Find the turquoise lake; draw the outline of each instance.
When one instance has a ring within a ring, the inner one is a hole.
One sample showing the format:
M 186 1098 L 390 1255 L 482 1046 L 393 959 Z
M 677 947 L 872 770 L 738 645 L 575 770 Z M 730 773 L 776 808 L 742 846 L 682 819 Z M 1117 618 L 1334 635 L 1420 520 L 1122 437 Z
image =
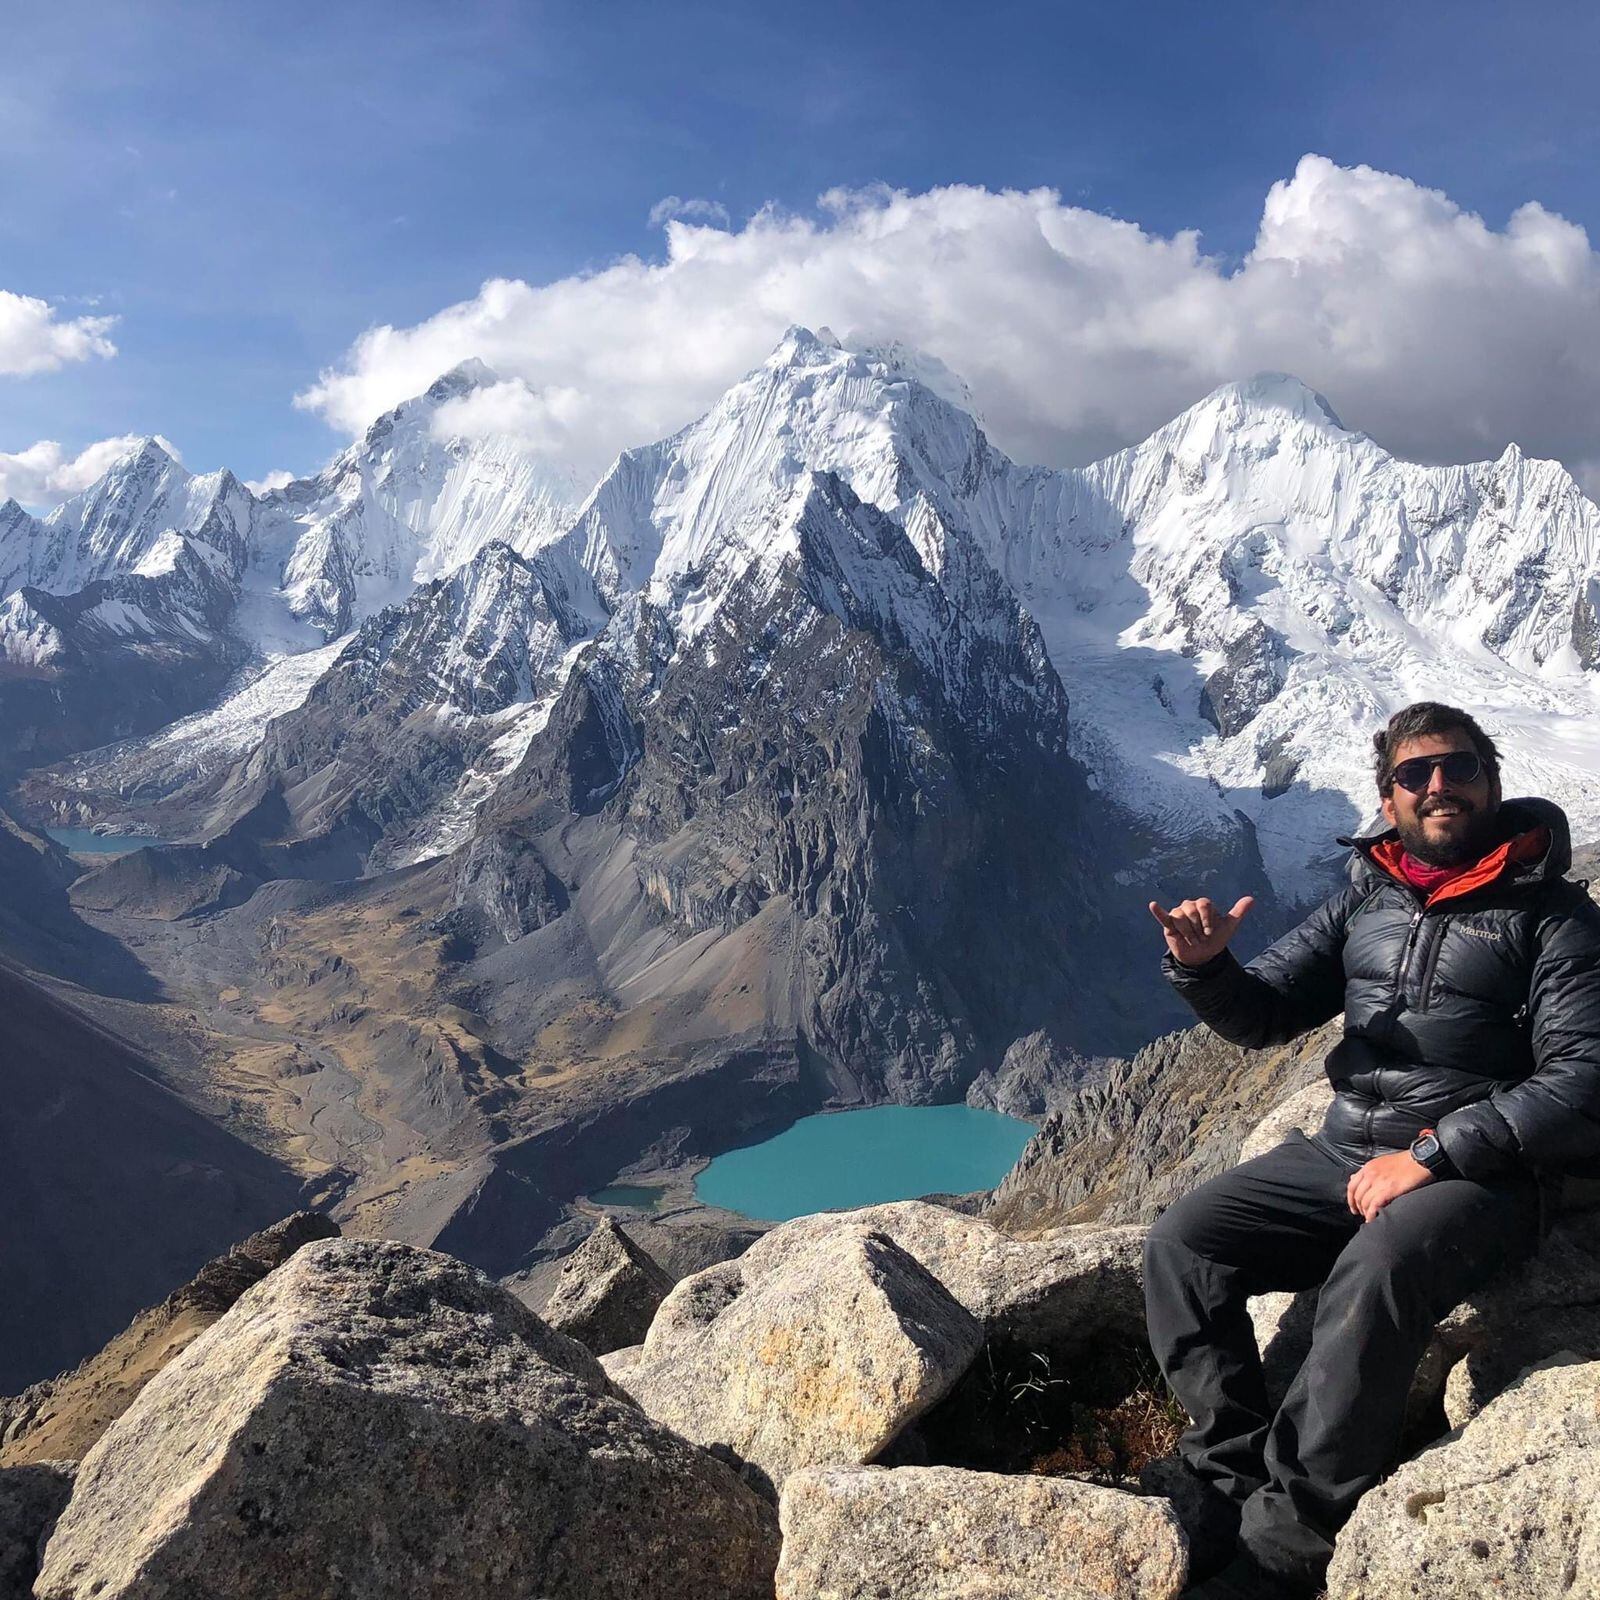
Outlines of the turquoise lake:
M 1031 1123 L 963 1105 L 930 1107 L 891 1106 L 809 1116 L 761 1144 L 731 1151 L 716 1157 L 695 1181 L 699 1200 L 752 1218 L 777 1222 L 823 1210 L 857 1207 L 937 1193 L 964 1193 L 993 1187 L 1009 1170 L 1037 1128 Z
M 148 846 L 159 845 L 166 841 L 148 836 L 127 836 L 112 834 L 98 834 L 85 828 L 46 828 L 43 832 L 69 851 L 82 854 L 123 854 Z

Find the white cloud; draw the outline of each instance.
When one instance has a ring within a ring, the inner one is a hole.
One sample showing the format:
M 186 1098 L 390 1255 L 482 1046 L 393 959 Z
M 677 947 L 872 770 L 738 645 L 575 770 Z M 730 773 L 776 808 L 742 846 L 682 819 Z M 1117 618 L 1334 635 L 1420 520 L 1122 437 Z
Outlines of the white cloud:
M 58 320 L 56 309 L 44 300 L 0 289 L 0 374 L 20 376 L 55 370 L 65 364 L 116 355 L 116 347 L 107 336 L 118 319 L 110 316 L 84 316 L 64 321 Z
M 0 503 L 11 497 L 29 507 L 47 506 L 87 489 L 118 462 L 144 444 L 144 436 L 125 435 L 94 442 L 74 456 L 68 456 L 59 443 L 44 439 L 16 454 L 0 453 Z M 181 460 L 177 448 L 161 436 L 154 436 L 171 457 Z
M 726 230 L 732 222 L 727 208 L 719 202 L 697 197 L 683 198 L 676 195 L 668 195 L 657 202 L 651 209 L 648 220 L 652 227 L 660 227 L 673 220 L 703 221 L 721 230 Z
M 935 354 L 966 379 L 997 443 L 1022 460 L 1079 463 L 1142 437 L 1216 385 L 1266 368 L 1291 371 L 1329 396 L 1344 418 L 1398 453 L 1436 461 L 1496 456 L 1508 441 L 1579 464 L 1600 457 L 1600 264 L 1583 229 L 1533 203 L 1520 207 L 1500 230 L 1406 178 L 1308 156 L 1267 194 L 1254 248 L 1235 266 L 1205 254 L 1193 231 L 1166 237 L 1064 202 L 1056 192 L 947 187 L 916 195 L 882 189 L 824 194 L 815 218 L 764 210 L 736 232 L 667 220 L 665 261 L 624 258 L 602 270 L 539 286 L 502 278 L 411 328 L 372 328 L 296 402 L 353 433 L 469 355 L 482 357 L 507 381 L 465 403 L 451 425 L 509 427 L 591 475 L 620 448 L 658 438 L 691 419 L 769 351 L 789 323 L 827 324 L 855 339 L 899 339 Z
M 286 469 L 273 469 L 264 474 L 259 480 L 243 480 L 245 488 L 253 495 L 259 497 L 295 481 L 297 475 Z
M 565 459 L 577 440 L 605 430 L 606 420 L 600 413 L 596 398 L 571 386 L 549 385 L 537 390 L 520 378 L 494 383 L 442 404 L 434 416 L 433 433 L 440 438 L 504 435 L 520 440 L 531 451 L 555 459 Z

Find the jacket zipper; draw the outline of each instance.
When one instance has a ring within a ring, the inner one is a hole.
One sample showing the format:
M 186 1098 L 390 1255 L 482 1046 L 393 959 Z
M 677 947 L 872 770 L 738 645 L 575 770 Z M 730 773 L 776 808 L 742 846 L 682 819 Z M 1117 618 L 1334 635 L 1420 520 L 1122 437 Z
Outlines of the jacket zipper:
M 1407 983 L 1412 955 L 1417 942 L 1425 911 L 1424 907 L 1419 906 L 1412 916 L 1406 941 L 1403 948 L 1396 979 L 1396 999 L 1400 1007 L 1404 1008 L 1406 1004 Z
M 1395 1004 L 1397 1012 L 1404 1009 L 1406 1004 L 1406 984 L 1413 952 L 1416 945 L 1425 911 L 1424 906 L 1418 906 L 1411 918 L 1408 933 L 1398 962 L 1395 983 Z M 1373 1126 L 1376 1107 L 1369 1104 L 1364 1115 L 1365 1130 L 1365 1141 L 1370 1158 L 1375 1149 L 1373 1141 Z M 1375 1087 L 1381 1092 L 1381 1067 Z

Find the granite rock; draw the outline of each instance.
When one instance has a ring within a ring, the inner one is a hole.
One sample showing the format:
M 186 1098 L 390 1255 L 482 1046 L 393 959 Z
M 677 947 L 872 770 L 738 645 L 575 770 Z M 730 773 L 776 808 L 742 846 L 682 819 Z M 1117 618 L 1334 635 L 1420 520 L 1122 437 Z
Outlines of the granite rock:
M 1328 1600 L 1387 1600 L 1394 1595 L 1426 1595 L 1439 1600 L 1474 1600 L 1490 1594 L 1501 1600 L 1537 1600 L 1600 1593 L 1600 1364 L 1562 1359 L 1528 1371 L 1464 1427 L 1400 1466 L 1393 1475 L 1363 1497 L 1339 1538 L 1328 1576 Z
M 801 1466 L 870 1462 L 909 1424 L 944 1397 L 964 1373 L 982 1345 L 983 1328 L 915 1258 L 882 1233 L 857 1225 L 832 1229 L 765 1272 L 712 1319 L 697 1338 L 679 1337 L 665 1349 L 647 1342 L 641 1359 L 626 1374 L 627 1389 L 650 1415 L 702 1445 L 728 1447 L 775 1488 Z
M 1186 1543 L 1168 1502 L 1060 1478 L 975 1472 L 945 1467 L 816 1468 L 795 1473 L 785 1485 L 779 1509 L 785 1544 L 777 1576 L 777 1600 L 1170 1600 L 1182 1589 L 1187 1569 Z
M 1037 1239 L 1014 1240 L 985 1220 L 919 1201 L 905 1201 L 837 1213 L 819 1213 L 784 1223 L 756 1241 L 742 1257 L 682 1281 L 663 1305 L 645 1343 L 652 1360 L 677 1340 L 696 1337 L 707 1321 L 797 1255 L 838 1231 L 864 1227 L 885 1235 L 926 1269 L 984 1328 L 987 1336 L 1066 1352 L 1108 1335 L 1143 1340 L 1145 1331 L 1141 1257 L 1143 1228 L 1072 1226 L 1052 1230 Z
M 1333 1099 L 1332 1085 L 1323 1077 L 1296 1091 L 1264 1116 L 1246 1138 L 1241 1146 L 1239 1160 L 1243 1162 L 1269 1152 L 1296 1131 L 1309 1136 L 1319 1130 Z
M 585 1242 L 567 1258 L 542 1314 L 550 1326 L 580 1340 L 598 1356 L 642 1341 L 659 1306 L 673 1286 L 673 1280 L 609 1217 L 603 1217 Z
M 1563 1351 L 1586 1360 L 1600 1360 L 1600 1214 L 1585 1211 L 1558 1217 L 1533 1260 L 1490 1285 L 1455 1310 L 1440 1324 L 1435 1337 L 1439 1362 L 1446 1371 L 1445 1410 L 1452 1428 L 1464 1425 L 1526 1367 Z
M 653 1423 L 613 1391 L 594 1357 L 473 1269 L 441 1255 L 389 1242 L 331 1241 L 309 1246 L 250 1292 L 156 1377 L 83 1461 L 74 1495 L 47 1547 L 36 1594 L 48 1600 L 459 1600 L 459 1596 L 655 1600 L 768 1595 L 778 1549 L 772 1511 L 723 1464 Z

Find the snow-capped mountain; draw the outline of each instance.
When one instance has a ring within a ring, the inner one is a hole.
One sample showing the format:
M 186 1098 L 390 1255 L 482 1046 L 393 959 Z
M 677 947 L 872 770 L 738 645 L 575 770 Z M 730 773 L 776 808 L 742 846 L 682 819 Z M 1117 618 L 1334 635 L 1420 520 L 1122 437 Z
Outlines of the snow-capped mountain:
M 1256 850 L 1289 900 L 1318 893 L 1338 854 L 1331 840 L 1373 815 L 1367 736 L 1393 707 L 1426 695 L 1472 705 L 1505 738 L 1508 788 L 1547 792 L 1570 810 L 1578 839 L 1600 837 L 1600 735 L 1591 732 L 1600 657 L 1600 513 L 1557 463 L 1528 461 L 1512 446 L 1497 462 L 1438 468 L 1403 462 L 1340 423 L 1328 403 L 1292 378 L 1271 374 L 1221 388 L 1142 443 L 1082 470 L 1019 467 L 989 443 L 958 380 L 934 360 L 899 347 L 853 349 L 799 328 L 707 413 L 669 439 L 624 453 L 575 513 L 571 481 L 502 441 L 438 437 L 441 407 L 495 378 L 471 361 L 380 420 L 327 469 L 249 506 L 235 633 L 267 656 L 325 640 L 498 541 L 587 571 L 599 592 L 598 648 L 641 681 L 655 678 L 711 625 L 727 596 L 753 572 L 774 575 L 794 552 L 792 508 L 828 473 L 903 530 L 926 576 L 915 607 L 876 620 L 926 664 L 945 647 L 941 606 L 999 614 L 966 587 L 1007 586 L 1035 621 L 1072 704 L 1069 746 L 1103 796 L 1143 820 L 1152 842 L 1142 872 Z M 202 482 L 146 449 L 130 468 L 45 521 L 80 533 L 75 549 L 143 556 L 154 545 L 150 515 L 126 516 L 127 531 L 96 506 L 180 504 L 190 525 L 215 526 L 245 492 L 224 474 Z M 487 616 L 521 616 L 517 568 L 493 561 L 477 579 L 459 654 L 434 634 L 428 647 L 450 658 L 428 702 L 452 710 L 500 701 L 488 678 L 506 670 L 503 649 L 482 654 L 483 690 L 468 690 L 475 658 L 466 641 Z M 239 687 L 262 720 L 227 715 L 235 751 L 302 690 L 305 674 L 281 673 L 281 700 L 252 679 Z M 13 548 L 31 518 L 0 507 L 0 552 Z
M 248 491 L 226 470 L 204 475 L 190 474 L 159 439 L 147 438 L 138 443 L 95 484 L 40 519 L 31 518 L 11 501 L 0 509 L 0 596 L 29 585 L 56 594 L 68 594 L 98 580 L 138 571 L 169 533 L 189 534 L 234 562 L 242 562 L 254 503 Z
M 1600 836 L 1600 738 L 1590 730 L 1600 658 L 1600 513 L 1558 463 L 1528 461 L 1512 446 L 1498 462 L 1437 468 L 1398 461 L 1366 436 L 1345 430 L 1326 401 L 1292 378 L 1270 374 L 1220 389 L 1141 444 L 1085 469 L 1055 471 L 1017 466 L 992 447 L 970 414 L 907 372 L 906 352 L 851 351 L 799 329 L 708 414 L 668 441 L 625 454 L 591 497 L 572 535 L 602 587 L 615 596 L 637 590 L 692 634 L 754 551 L 747 532 L 806 470 L 837 471 L 859 496 L 915 530 L 920 515 L 967 532 L 1036 618 L 1073 703 L 1071 746 L 1106 794 L 1145 818 L 1178 858 L 1226 850 L 1242 825 L 1251 829 L 1273 878 L 1293 900 L 1319 891 L 1338 853 L 1332 839 L 1374 815 L 1367 736 L 1394 707 L 1425 695 L 1466 703 L 1506 735 L 1508 786 L 1544 791 L 1569 808 L 1579 838 Z
M 422 395 L 383 415 L 323 472 L 272 492 L 261 502 L 250 564 L 282 593 L 293 615 L 334 637 L 387 604 L 403 601 L 416 585 L 451 572 L 495 540 L 531 554 L 569 526 L 583 489 L 568 471 L 532 457 L 508 439 L 438 435 L 440 408 L 498 379 L 482 362 L 467 361 L 443 376 Z
M 499 773 L 516 762 L 558 693 L 579 645 L 603 626 L 607 614 L 587 572 L 546 553 L 525 558 L 498 541 L 486 546 L 464 566 L 417 589 L 404 604 L 387 608 L 363 626 L 311 687 L 303 705 L 279 715 L 223 793 L 214 815 L 219 824 L 256 808 L 269 793 L 286 795 L 284 832 L 301 838 L 343 828 L 382 845 L 373 863 L 427 858 L 452 849 Z
M 163 734 L 161 767 L 179 781 L 253 748 L 270 717 L 301 703 L 312 679 L 288 662 L 342 637 L 385 605 L 405 600 L 418 583 L 451 572 L 496 539 L 535 551 L 571 524 L 579 494 L 568 475 L 501 439 L 473 441 L 438 432 L 440 408 L 495 378 L 481 363 L 469 362 L 445 375 L 424 394 L 385 415 L 323 472 L 257 499 L 229 472 L 191 475 L 159 440 L 144 440 L 92 487 L 39 520 L 9 501 L 0 510 L 0 665 L 75 680 L 63 692 L 77 708 L 70 733 L 45 739 L 31 719 L 49 712 L 38 691 L 0 692 L 0 724 L 18 746 L 56 751 L 159 728 L 175 719 L 205 713 L 181 735 Z M 96 723 L 92 707 L 121 703 L 115 675 L 126 669 L 130 650 L 149 656 L 138 716 L 127 708 Z M 184 634 L 185 662 L 149 648 L 175 634 Z M 141 766 L 137 753 L 124 750 L 115 759 L 123 780 Z M 234 669 L 224 705 L 207 704 Z
M 1194 778 L 1214 793 L 1213 816 L 1229 809 L 1250 819 L 1272 878 L 1286 887 L 1341 859 L 1332 837 L 1375 817 L 1369 736 L 1396 707 L 1426 697 L 1469 706 L 1505 743 L 1507 792 L 1544 792 L 1568 808 L 1578 839 L 1600 837 L 1600 742 L 1589 729 L 1600 681 L 1593 669 L 1600 513 L 1558 463 L 1529 461 L 1511 446 L 1497 462 L 1436 468 L 1397 460 L 1366 436 L 1345 430 L 1325 400 L 1291 378 L 1269 375 L 1222 388 L 1142 444 L 1074 475 L 1083 488 L 1075 520 L 1006 539 L 1000 565 L 1035 614 L 1076 700 L 1075 749 L 1112 793 L 1158 817 L 1163 832 L 1178 833 L 1196 816 Z

